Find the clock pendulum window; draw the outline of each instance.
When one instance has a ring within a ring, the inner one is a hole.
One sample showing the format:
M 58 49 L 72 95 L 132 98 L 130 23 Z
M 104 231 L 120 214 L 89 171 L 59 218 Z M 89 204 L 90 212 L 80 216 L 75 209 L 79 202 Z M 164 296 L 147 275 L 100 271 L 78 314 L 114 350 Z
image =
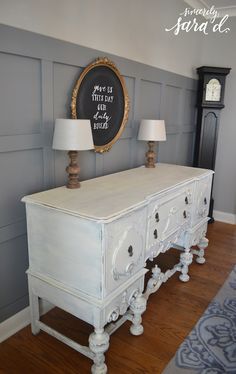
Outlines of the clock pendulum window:
M 226 78 L 231 69 L 229 68 L 217 67 L 203 66 L 196 69 L 199 76 L 197 99 L 197 125 L 194 154 L 194 166 L 197 167 L 215 170 L 216 149 L 218 136 L 218 130 L 220 122 L 220 113 L 224 106 L 224 98 Z M 211 194 L 211 201 L 209 211 L 210 222 L 214 222 L 213 211 L 214 201 Z

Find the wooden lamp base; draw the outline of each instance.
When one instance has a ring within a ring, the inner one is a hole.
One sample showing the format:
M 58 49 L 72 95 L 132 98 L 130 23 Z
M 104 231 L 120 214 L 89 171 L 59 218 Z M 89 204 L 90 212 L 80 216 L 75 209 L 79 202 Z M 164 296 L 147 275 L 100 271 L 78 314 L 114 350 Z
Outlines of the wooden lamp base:
M 146 151 L 146 162 L 145 167 L 150 168 L 155 168 L 155 158 L 156 154 L 153 149 L 155 142 L 153 141 L 148 141 L 148 146 L 149 148 L 147 153 Z
M 68 182 L 66 187 L 70 189 L 73 189 L 80 188 L 80 183 L 78 179 L 80 169 L 77 163 L 77 156 L 78 152 L 76 151 L 70 151 L 69 150 L 68 155 L 70 159 L 70 163 L 66 170 L 68 174 Z

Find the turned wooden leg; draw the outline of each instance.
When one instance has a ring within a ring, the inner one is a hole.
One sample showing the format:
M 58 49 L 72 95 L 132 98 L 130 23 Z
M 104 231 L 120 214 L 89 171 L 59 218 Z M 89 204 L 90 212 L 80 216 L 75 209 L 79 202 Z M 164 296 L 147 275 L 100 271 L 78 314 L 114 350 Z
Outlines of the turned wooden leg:
M 144 329 L 143 328 L 142 324 L 142 319 L 141 315 L 143 314 L 146 309 L 146 299 L 141 295 L 143 294 L 140 294 L 131 302 L 130 309 L 133 313 L 132 326 L 131 324 L 130 330 L 131 334 L 137 336 L 142 334 Z
M 204 238 L 201 239 L 197 246 L 199 248 L 199 252 L 198 250 L 197 255 L 196 262 L 200 264 L 204 264 L 206 260 L 205 259 L 204 257 L 205 253 L 205 249 L 207 248 L 209 241 L 208 239 L 204 237 Z
M 33 293 L 29 281 L 29 292 L 30 308 L 31 326 L 31 328 L 32 334 L 36 335 L 40 332 L 40 328 L 37 325 L 37 320 L 38 322 L 40 318 L 39 309 L 39 298 Z
M 181 270 L 181 274 L 179 277 L 180 280 L 184 282 L 190 281 L 189 280 L 190 278 L 188 274 L 188 270 L 189 266 L 192 262 L 193 256 L 191 252 L 190 254 L 190 248 L 186 248 L 184 253 L 181 253 L 180 257 L 180 261 L 182 266 Z
M 103 328 L 99 329 L 95 328 L 94 333 L 92 333 L 89 337 L 89 346 L 91 350 L 95 355 L 94 360 L 93 358 L 94 363 L 91 369 L 91 373 L 94 374 L 106 374 L 107 372 L 107 367 L 105 363 L 105 357 L 104 353 L 108 350 L 109 346 L 109 334 L 105 332 Z

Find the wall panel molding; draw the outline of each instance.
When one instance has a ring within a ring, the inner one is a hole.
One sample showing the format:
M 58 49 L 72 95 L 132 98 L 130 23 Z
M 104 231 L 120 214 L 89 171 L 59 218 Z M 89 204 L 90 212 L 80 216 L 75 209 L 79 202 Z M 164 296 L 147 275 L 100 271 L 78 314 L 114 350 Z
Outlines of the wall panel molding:
M 215 220 L 218 221 L 227 223 L 236 225 L 236 214 L 229 213 L 220 211 L 214 210 L 213 215 Z
M 43 158 L 44 166 L 43 170 L 44 174 L 44 180 L 43 185 L 45 189 L 49 188 L 55 184 L 55 177 L 54 173 L 55 167 L 54 153 L 51 146 L 52 142 L 52 135 L 54 126 L 53 115 L 53 109 L 54 111 L 53 102 L 53 63 L 50 61 L 42 60 L 41 65 L 41 76 L 42 108 L 42 132 L 44 141 Z
M 31 134 L 29 135 L 18 135 L 4 136 L 0 136 L 0 153 L 19 151 L 29 149 L 38 149 L 43 148 L 43 138 L 42 134 Z
M 0 228 L 0 244 L 4 242 L 8 241 L 15 238 L 19 236 L 22 236 L 26 234 L 26 224 L 25 217 L 23 217 L 20 220 L 7 225 Z

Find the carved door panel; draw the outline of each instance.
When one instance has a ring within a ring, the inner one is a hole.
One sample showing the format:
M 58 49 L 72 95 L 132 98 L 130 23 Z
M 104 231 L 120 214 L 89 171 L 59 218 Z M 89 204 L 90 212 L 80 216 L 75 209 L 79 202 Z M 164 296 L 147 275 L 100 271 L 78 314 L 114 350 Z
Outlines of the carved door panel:
M 212 177 L 213 176 L 209 175 L 208 176 L 202 179 L 197 182 L 196 183 L 195 198 L 194 196 L 195 202 L 195 211 L 193 217 L 192 225 L 194 225 L 204 218 L 206 218 L 208 214 L 210 201 L 211 187 L 211 181 Z
M 141 210 L 137 210 L 106 225 L 105 226 L 105 252 L 106 282 L 105 280 L 106 288 L 106 293 L 109 293 L 115 289 L 121 284 L 126 281 L 139 270 L 143 268 L 144 264 L 145 239 L 146 231 L 146 207 Z

